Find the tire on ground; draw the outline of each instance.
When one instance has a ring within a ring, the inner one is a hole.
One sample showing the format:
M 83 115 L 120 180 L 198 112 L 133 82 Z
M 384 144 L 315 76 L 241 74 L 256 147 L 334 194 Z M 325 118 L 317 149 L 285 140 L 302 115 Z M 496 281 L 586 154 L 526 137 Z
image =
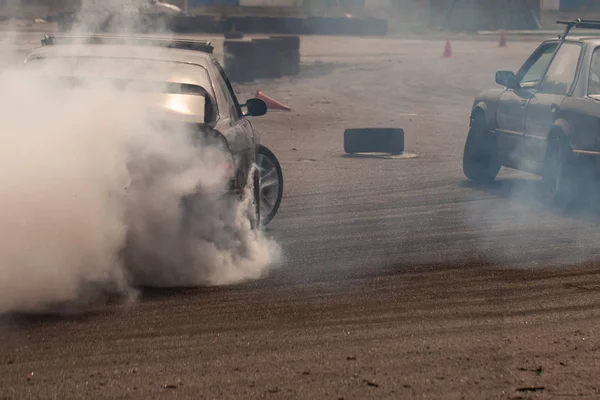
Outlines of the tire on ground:
M 351 129 L 346 129 L 344 133 L 344 151 L 349 154 L 360 153 L 376 153 L 399 154 L 404 153 L 404 131 L 400 128 L 355 128 Z
M 498 159 L 498 151 L 495 136 L 487 132 L 485 118 L 483 114 L 476 114 L 473 120 L 465 144 L 463 156 L 463 171 L 466 177 L 477 183 L 489 183 L 495 180 L 501 168 L 501 164 Z

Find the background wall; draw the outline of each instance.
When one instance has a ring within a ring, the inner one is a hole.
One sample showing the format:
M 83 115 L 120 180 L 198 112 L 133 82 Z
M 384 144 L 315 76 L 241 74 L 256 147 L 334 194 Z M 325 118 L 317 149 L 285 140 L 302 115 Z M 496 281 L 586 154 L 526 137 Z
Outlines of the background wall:
M 560 0 L 559 5 L 561 11 L 581 11 L 588 10 L 592 11 L 596 10 L 600 10 L 600 3 L 596 0 Z
M 544 10 L 559 10 L 560 8 L 560 0 L 542 0 L 541 3 L 541 8 Z
M 538 18 L 544 28 L 556 28 L 555 19 L 590 18 L 600 18 L 600 0 L 187 0 L 191 10 L 197 9 L 195 13 L 209 13 L 223 15 L 265 14 L 270 15 L 313 15 L 341 17 L 348 13 L 358 18 L 366 16 L 385 18 L 392 33 L 414 32 L 423 32 L 448 27 L 455 30 L 530 29 L 535 29 L 534 20 Z M 75 11 L 82 0 L 0 0 L 0 16 L 22 18 L 38 18 L 66 11 Z M 186 0 L 163 0 L 184 8 Z

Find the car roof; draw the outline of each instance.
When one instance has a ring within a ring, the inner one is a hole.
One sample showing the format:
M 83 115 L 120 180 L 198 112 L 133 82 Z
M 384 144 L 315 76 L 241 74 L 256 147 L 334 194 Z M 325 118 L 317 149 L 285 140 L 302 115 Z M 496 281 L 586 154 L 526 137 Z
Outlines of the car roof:
M 576 37 L 576 39 L 582 41 L 582 42 L 586 42 L 593 45 L 599 45 L 600 43 L 600 36 L 596 37 Z
M 592 45 L 599 45 L 600 43 L 600 36 L 580 36 L 570 35 L 566 38 L 565 42 L 580 42 Z M 546 42 L 553 41 L 560 41 L 561 39 L 557 37 L 553 37 L 555 38 L 550 38 L 545 40 Z
M 38 58 L 71 57 L 122 58 L 144 60 L 149 60 L 196 64 L 208 69 L 214 57 L 210 54 L 205 52 L 159 46 L 119 45 L 95 44 L 59 44 L 50 46 L 44 46 L 34 50 L 28 54 L 27 59 Z

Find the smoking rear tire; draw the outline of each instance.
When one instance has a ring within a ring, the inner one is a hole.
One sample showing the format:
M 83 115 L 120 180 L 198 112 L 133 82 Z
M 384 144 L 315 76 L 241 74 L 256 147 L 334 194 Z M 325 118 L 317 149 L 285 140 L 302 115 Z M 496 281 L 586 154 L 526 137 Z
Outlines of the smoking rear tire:
M 485 117 L 481 114 L 476 114 L 472 122 L 466 141 L 463 156 L 463 171 L 466 177 L 476 183 L 490 183 L 494 181 L 498 174 L 501 168 L 501 163 L 499 162 L 495 136 L 487 132 Z
M 275 155 L 269 149 L 264 146 L 260 145 L 258 149 L 258 165 L 260 173 L 260 195 L 259 193 L 261 211 L 260 212 L 261 223 L 264 227 L 270 223 L 277 213 L 281 203 L 283 194 L 283 177 L 281 165 Z
M 577 169 L 573 158 L 573 154 L 569 146 L 564 140 L 557 136 L 553 136 L 548 142 L 542 175 L 543 193 L 546 199 L 553 205 L 562 208 L 568 207 L 575 198 L 577 191 Z
M 250 216 L 250 221 L 252 230 L 260 230 L 261 226 L 260 199 L 260 173 L 258 169 L 254 167 L 253 173 L 252 188 L 253 198 L 251 206 L 253 215 Z

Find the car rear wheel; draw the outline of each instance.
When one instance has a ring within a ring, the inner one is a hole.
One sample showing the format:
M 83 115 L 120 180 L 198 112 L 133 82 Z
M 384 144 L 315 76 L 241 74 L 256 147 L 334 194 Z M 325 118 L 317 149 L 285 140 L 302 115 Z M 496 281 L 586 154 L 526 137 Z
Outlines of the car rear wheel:
M 548 142 L 542 177 L 544 191 L 544 195 L 553 205 L 561 207 L 567 207 L 575 198 L 577 185 L 576 182 L 575 168 L 572 151 L 566 143 L 558 137 L 554 136 Z
M 477 183 L 490 183 L 496 178 L 501 168 L 501 163 L 499 162 L 495 137 L 487 132 L 485 118 L 483 114 L 476 114 L 473 119 L 466 141 L 463 156 L 463 171 L 466 177 Z
M 258 168 L 254 168 L 252 174 L 252 191 L 253 195 L 251 207 L 251 211 L 252 215 L 250 217 L 251 228 L 254 230 L 260 230 L 262 224 L 261 224 L 260 195 L 260 173 Z
M 260 174 L 259 195 L 259 205 L 260 209 L 259 213 L 262 225 L 265 226 L 275 217 L 281 203 L 283 192 L 283 179 L 282 170 L 279 161 L 269 149 L 261 145 L 258 150 L 257 163 Z

